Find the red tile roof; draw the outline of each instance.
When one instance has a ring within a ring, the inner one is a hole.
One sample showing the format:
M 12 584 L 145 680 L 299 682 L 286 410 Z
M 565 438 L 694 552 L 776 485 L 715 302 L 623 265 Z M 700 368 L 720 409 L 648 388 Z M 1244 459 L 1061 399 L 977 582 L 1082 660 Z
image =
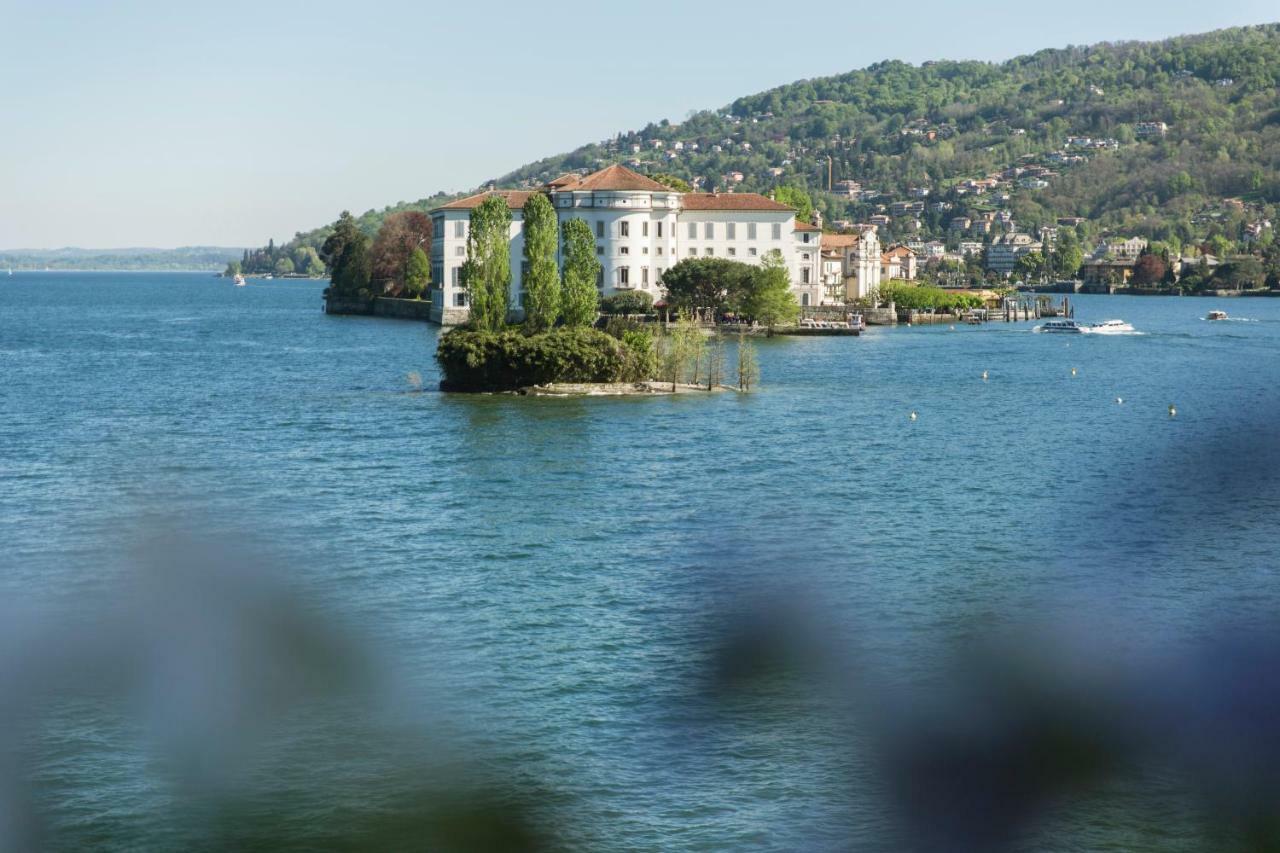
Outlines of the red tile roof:
M 799 221 L 795 222 L 795 231 L 804 231 L 819 232 L 821 231 L 821 227 L 811 223 Z
M 822 234 L 820 246 L 824 249 L 850 248 L 858 244 L 861 240 L 861 236 L 856 234 Z
M 490 196 L 495 195 L 502 197 L 506 200 L 509 210 L 520 210 L 528 199 L 534 192 L 530 191 L 500 190 L 495 191 L 488 191 L 453 201 L 441 206 L 437 210 L 475 209 Z
M 572 183 L 561 185 L 556 188 L 575 191 L 641 191 L 672 192 L 670 188 L 662 184 L 623 166 L 615 164 L 581 178 Z M 562 181 L 575 175 L 566 175 L 556 181 Z
M 581 180 L 581 176 L 574 172 L 566 173 L 555 179 L 547 183 L 546 187 L 554 189 L 564 188 L 577 183 Z
M 760 211 L 794 211 L 791 207 L 774 201 L 756 193 L 685 193 L 681 202 L 685 210 L 737 210 Z

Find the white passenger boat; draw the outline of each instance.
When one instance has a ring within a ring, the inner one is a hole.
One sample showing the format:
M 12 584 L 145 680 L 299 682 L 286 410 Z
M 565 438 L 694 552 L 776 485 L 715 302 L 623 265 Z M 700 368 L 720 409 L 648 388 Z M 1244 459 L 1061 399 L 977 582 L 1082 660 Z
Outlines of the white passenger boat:
M 1130 324 L 1121 320 L 1115 319 L 1111 319 L 1086 327 L 1085 331 L 1091 334 L 1128 334 L 1136 332 L 1136 329 Z
M 1224 320 L 1228 319 L 1228 315 L 1227 312 L 1220 310 L 1212 310 L 1208 312 L 1206 319 L 1211 321 Z
M 1033 331 L 1044 333 L 1069 334 L 1128 334 L 1135 333 L 1136 329 L 1130 324 L 1121 320 L 1113 319 L 1094 324 L 1079 323 L 1072 319 L 1054 319 L 1035 327 Z
M 1043 333 L 1066 334 L 1082 334 L 1088 331 L 1089 327 L 1084 324 L 1080 324 L 1071 319 L 1053 319 L 1035 327 L 1032 331 Z
M 234 283 L 236 287 L 241 287 L 245 286 L 246 282 L 242 274 L 236 274 L 234 277 Z

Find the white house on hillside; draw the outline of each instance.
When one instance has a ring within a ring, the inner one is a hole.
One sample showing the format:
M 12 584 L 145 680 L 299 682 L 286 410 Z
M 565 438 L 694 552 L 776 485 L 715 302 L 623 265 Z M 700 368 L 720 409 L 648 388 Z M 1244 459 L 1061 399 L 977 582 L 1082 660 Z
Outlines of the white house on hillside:
M 819 278 L 820 228 L 795 221 L 795 209 L 754 193 L 680 193 L 618 164 L 585 176 L 572 173 L 559 177 L 538 191 L 548 194 L 562 224 L 575 217 L 585 220 L 596 236 L 596 253 L 602 267 L 598 285 L 603 296 L 634 289 L 649 292 L 660 302 L 662 274 L 683 258 L 720 257 L 758 265 L 769 252 L 779 250 L 787 264 L 797 301 L 802 305 L 817 305 L 823 296 Z M 512 275 L 510 304 L 515 311 L 522 305 L 522 207 L 533 192 L 502 190 L 476 194 L 432 210 L 432 319 L 445 324 L 464 323 L 469 313 L 467 294 L 460 281 L 461 267 L 466 258 L 470 212 L 492 194 L 504 198 L 512 215 L 510 253 Z

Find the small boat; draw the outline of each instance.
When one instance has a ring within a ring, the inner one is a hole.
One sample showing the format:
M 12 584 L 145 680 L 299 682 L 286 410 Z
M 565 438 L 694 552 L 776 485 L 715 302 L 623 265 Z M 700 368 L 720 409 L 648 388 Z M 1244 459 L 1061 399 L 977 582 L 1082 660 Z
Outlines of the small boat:
M 1133 333 L 1137 330 L 1130 324 L 1121 320 L 1111 319 L 1086 327 L 1086 331 L 1091 334 L 1126 334 Z
M 236 274 L 234 277 L 234 285 L 237 287 L 244 287 L 246 283 L 244 276 L 240 274 Z
M 1206 318 L 1206 319 L 1210 321 L 1225 320 L 1229 318 L 1227 312 L 1220 310 L 1210 310 Z
M 1089 331 L 1089 327 L 1083 324 L 1079 324 L 1071 319 L 1059 319 L 1057 320 L 1050 320 L 1040 325 L 1034 327 L 1033 331 L 1043 333 L 1068 334 L 1082 334 Z

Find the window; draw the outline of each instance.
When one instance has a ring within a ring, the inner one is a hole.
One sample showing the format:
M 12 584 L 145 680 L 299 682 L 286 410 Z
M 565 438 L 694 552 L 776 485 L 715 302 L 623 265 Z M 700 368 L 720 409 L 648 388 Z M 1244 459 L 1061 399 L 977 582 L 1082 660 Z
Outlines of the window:
M 655 279 L 656 283 L 661 284 L 663 280 L 663 272 L 664 272 L 662 268 L 657 268 L 655 272 Z
M 649 237 L 649 223 L 647 220 L 642 222 L 642 237 Z
M 690 248 L 688 251 L 688 255 L 692 257 L 697 255 L 697 249 L 695 248 Z
M 461 267 L 457 266 L 451 267 L 451 282 L 453 287 L 460 287 L 461 285 L 460 275 L 461 271 Z
M 455 220 L 454 225 L 454 238 L 461 238 L 465 236 L 465 227 L 466 223 L 462 220 Z
M 522 283 L 527 278 L 528 274 L 528 262 L 522 261 L 520 265 L 520 279 Z
M 596 255 L 603 255 L 603 246 L 599 244 L 596 244 Z
M 809 232 L 804 232 L 803 235 L 802 242 L 806 243 L 810 243 L 811 236 Z
M 604 238 L 604 229 L 605 225 L 603 221 L 596 221 L 596 234 L 597 238 Z
M 660 219 L 656 224 L 656 235 L 659 239 L 663 237 L 663 223 Z
M 780 223 L 772 223 L 772 240 L 780 240 L 782 235 L 782 227 Z
M 736 223 L 730 222 L 726 224 L 726 238 L 730 240 L 736 239 Z
M 618 286 L 625 287 L 629 286 L 629 267 L 623 266 L 618 268 Z
M 629 237 L 629 222 L 625 221 L 619 221 L 619 237 Z
M 629 247 L 625 246 L 620 247 L 619 252 L 622 255 L 629 255 Z
M 802 294 L 802 299 L 801 303 L 803 307 L 808 307 L 810 304 L 810 297 L 807 292 Z
M 802 253 L 802 260 L 806 261 L 810 260 L 810 254 L 808 253 Z
M 705 238 L 709 240 L 714 238 L 714 223 L 710 222 L 706 222 L 704 226 L 704 232 Z
M 748 233 L 748 239 L 754 240 L 757 239 L 757 223 L 751 222 L 753 223 L 748 223 L 747 229 Z
M 467 293 L 459 291 L 461 292 L 455 292 L 453 302 L 455 307 L 467 307 Z
M 603 289 L 604 279 L 603 266 L 598 268 L 597 275 L 597 281 L 596 283 L 597 289 Z
M 749 256 L 753 257 L 757 256 L 758 252 L 757 248 L 753 247 L 749 247 L 748 252 Z
M 642 246 L 642 254 L 646 254 L 645 255 L 649 254 L 649 248 L 648 246 L 644 246 L 643 248 Z
M 810 267 L 804 267 L 801 271 L 801 280 L 803 284 L 810 284 Z
M 455 256 L 465 256 L 466 250 L 464 246 L 456 246 L 455 249 Z
M 697 224 L 691 221 L 688 225 L 688 237 L 691 239 L 697 239 Z
M 711 247 L 707 247 L 705 251 L 706 255 L 710 256 L 714 255 L 714 249 Z
M 732 247 L 731 247 L 726 250 L 728 251 L 727 252 L 728 256 L 736 256 L 736 249 Z
M 649 283 L 649 266 L 641 266 L 641 282 L 642 286 L 647 287 Z
M 659 246 L 656 251 L 657 255 L 661 255 L 665 252 L 664 251 L 663 247 Z
M 514 307 L 522 308 L 525 298 L 525 291 L 521 289 L 516 295 Z

